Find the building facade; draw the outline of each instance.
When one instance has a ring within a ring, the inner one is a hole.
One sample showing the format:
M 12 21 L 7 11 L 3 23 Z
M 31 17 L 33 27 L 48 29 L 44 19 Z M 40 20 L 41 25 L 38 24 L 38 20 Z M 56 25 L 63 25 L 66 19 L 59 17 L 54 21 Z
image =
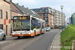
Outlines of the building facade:
M 60 12 L 60 11 L 53 9 L 49 7 L 44 7 L 42 8 L 41 8 L 31 9 L 36 12 L 45 20 L 46 24 L 46 27 L 48 24 L 50 28 L 51 26 L 51 28 L 63 26 L 64 28 L 65 24 L 65 16 L 66 18 L 65 14 Z M 61 16 L 62 13 L 62 18 Z
M 64 26 L 63 27 L 65 26 L 65 16 L 66 18 L 65 14 L 60 12 L 61 11 L 55 10 L 55 24 L 56 22 L 55 26 L 58 27 Z M 61 16 L 62 14 L 62 18 Z
M 11 27 L 10 20 L 11 20 L 10 13 L 10 4 L 11 0 L 0 0 L 0 29 L 3 29 L 6 34 L 6 35 L 10 35 L 11 31 L 10 33 L 11 30 L 10 25 Z
M 52 8 L 48 7 L 41 7 L 43 8 L 31 9 L 36 12 L 44 19 L 46 23 L 46 27 L 50 27 L 54 28 L 54 12 Z
M 50 18 L 50 22 L 51 20 L 50 24 L 51 22 L 51 28 L 54 28 L 55 26 L 55 9 L 51 9 L 52 13 L 51 11 Z

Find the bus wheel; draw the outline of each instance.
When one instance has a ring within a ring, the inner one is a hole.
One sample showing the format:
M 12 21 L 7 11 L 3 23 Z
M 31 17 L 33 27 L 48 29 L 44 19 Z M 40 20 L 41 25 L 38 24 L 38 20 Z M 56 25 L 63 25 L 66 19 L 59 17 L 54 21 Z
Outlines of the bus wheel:
M 36 35 L 34 33 L 34 37 L 33 35 L 32 38 L 35 38 Z
M 44 34 L 44 33 L 43 32 L 43 34 Z
M 33 38 L 35 38 L 36 34 L 36 30 L 34 30 L 34 34 Z
M 42 35 L 42 33 L 39 34 Z
M 42 35 L 42 31 L 40 31 L 40 35 Z
M 18 40 L 19 39 L 22 37 L 18 36 Z

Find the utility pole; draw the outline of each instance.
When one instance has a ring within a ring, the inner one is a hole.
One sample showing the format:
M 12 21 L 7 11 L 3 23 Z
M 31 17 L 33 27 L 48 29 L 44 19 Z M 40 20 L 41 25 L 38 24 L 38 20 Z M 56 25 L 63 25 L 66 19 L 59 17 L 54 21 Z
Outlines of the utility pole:
M 62 17 L 63 9 L 63 5 L 59 6 L 61 7 L 61 17 L 62 29 L 62 33 L 63 31 L 63 15 Z

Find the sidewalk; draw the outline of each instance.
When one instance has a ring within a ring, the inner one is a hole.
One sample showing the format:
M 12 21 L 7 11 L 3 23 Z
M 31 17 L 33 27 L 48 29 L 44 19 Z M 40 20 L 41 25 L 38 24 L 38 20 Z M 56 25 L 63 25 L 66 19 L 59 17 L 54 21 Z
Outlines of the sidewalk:
M 9 35 L 10 36 L 6 36 L 6 38 L 13 37 Z
M 60 50 L 61 46 L 60 36 L 61 30 L 60 32 L 56 34 L 50 47 L 49 50 Z

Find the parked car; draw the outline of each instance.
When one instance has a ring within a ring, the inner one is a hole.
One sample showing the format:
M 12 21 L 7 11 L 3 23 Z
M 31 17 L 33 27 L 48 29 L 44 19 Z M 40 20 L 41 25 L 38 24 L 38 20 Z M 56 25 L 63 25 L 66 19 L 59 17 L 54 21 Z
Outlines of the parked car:
M 6 39 L 6 35 L 4 31 L 1 29 L 0 30 L 0 40 L 5 40 Z
M 59 29 L 62 29 L 62 27 L 59 27 Z
M 50 27 L 46 27 L 46 31 L 50 31 L 52 29 Z

